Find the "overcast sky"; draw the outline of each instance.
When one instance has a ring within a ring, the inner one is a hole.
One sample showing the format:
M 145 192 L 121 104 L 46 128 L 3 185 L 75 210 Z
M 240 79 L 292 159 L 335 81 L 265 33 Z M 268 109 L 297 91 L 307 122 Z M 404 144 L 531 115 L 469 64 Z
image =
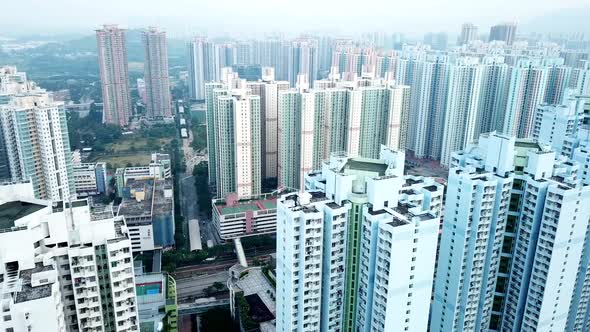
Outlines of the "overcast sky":
M 369 31 L 401 32 L 418 35 L 430 31 L 458 32 L 463 22 L 472 22 L 479 26 L 482 33 L 487 32 L 490 25 L 504 21 L 517 21 L 520 26 L 526 26 L 530 22 L 558 11 L 584 8 L 590 21 L 590 0 L 367 0 L 164 0 L 0 0 L 0 34 L 11 34 L 45 32 L 90 32 L 103 23 L 117 23 L 130 29 L 152 25 L 163 26 L 172 36 L 187 37 L 195 33 L 207 33 L 211 35 L 261 35 L 276 32 L 294 33 L 323 31 L 342 34 Z

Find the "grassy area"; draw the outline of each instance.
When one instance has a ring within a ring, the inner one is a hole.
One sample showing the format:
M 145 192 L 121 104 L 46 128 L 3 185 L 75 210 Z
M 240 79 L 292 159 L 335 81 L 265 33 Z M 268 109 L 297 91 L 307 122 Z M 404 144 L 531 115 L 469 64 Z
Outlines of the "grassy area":
M 151 151 L 154 150 L 158 150 L 162 146 L 169 144 L 173 138 L 164 138 L 150 139 L 133 135 L 129 136 L 124 136 L 116 142 L 109 144 L 105 146 L 106 151 L 111 151 L 115 153 L 118 153 L 126 151 L 145 150 Z
M 111 165 L 113 170 L 121 167 L 125 167 L 129 164 L 134 166 L 139 165 L 143 166 L 148 165 L 151 160 L 151 156 L 149 152 L 136 152 L 122 155 L 102 154 L 95 154 L 90 158 L 89 162 L 105 162 Z
M 110 141 L 109 143 L 103 144 L 99 150 L 96 149 L 89 160 L 89 162 L 101 161 L 110 164 L 113 170 L 120 167 L 127 167 L 128 165 L 137 166 L 143 166 L 148 165 L 151 159 L 151 153 L 158 151 L 163 147 L 167 146 L 173 141 L 173 135 L 170 135 L 170 132 L 174 133 L 169 127 L 145 129 L 134 134 L 130 135 L 121 135 L 115 140 Z

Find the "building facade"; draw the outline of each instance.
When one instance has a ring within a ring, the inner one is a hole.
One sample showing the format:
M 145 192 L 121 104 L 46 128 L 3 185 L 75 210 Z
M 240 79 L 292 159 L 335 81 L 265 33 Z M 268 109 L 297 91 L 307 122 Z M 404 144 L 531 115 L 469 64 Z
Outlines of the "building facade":
M 106 163 L 102 162 L 103 163 L 88 163 L 74 164 L 73 169 L 73 178 L 74 180 L 76 193 L 79 197 L 93 195 L 106 194 L 108 189 L 107 176 L 107 170 Z
M 143 32 L 142 36 L 146 57 L 144 65 L 144 73 L 147 117 L 151 119 L 156 118 L 167 118 L 172 116 L 170 90 L 170 86 L 168 68 L 168 58 L 166 32 L 161 31 L 154 27 L 150 27 L 148 30 Z
M 261 96 L 251 94 L 252 90 L 246 84 L 245 80 L 239 78 L 230 68 L 225 68 L 223 83 L 212 83 L 207 85 L 207 109 L 212 111 L 207 115 L 208 123 L 212 124 L 208 132 L 208 151 L 215 151 L 209 156 L 216 160 L 209 164 L 210 168 L 214 167 L 214 182 L 216 186 L 216 197 L 221 198 L 230 193 L 236 193 L 240 196 L 248 196 L 261 194 L 262 168 L 262 148 L 261 135 L 262 131 L 261 108 Z
M 454 153 L 451 159 L 452 166 L 449 173 L 444 216 L 436 278 L 434 285 L 434 299 L 430 321 L 430 331 L 472 331 L 487 330 L 493 308 L 493 296 L 499 271 L 500 259 L 499 253 L 502 247 L 502 241 L 506 225 L 506 219 L 513 179 L 514 138 L 495 134 L 480 137 L 479 145 L 487 145 L 487 153 L 478 158 L 472 158 L 466 153 Z
M 3 308 L 9 308 L 10 319 L 6 319 L 6 310 L 0 326 L 17 331 L 88 331 L 95 330 L 128 331 L 139 330 L 131 243 L 123 217 L 113 217 L 112 213 L 98 213 L 90 209 L 87 200 L 79 200 L 68 202 L 58 201 L 54 202 L 34 199 L 31 183 L 0 186 L 0 208 L 3 219 L 0 250 L 1 271 L 3 276 Z
M 322 165 L 322 170 L 308 175 L 306 181 L 307 190 L 285 195 L 278 201 L 277 248 L 277 331 L 358 331 L 426 330 L 426 322 L 417 317 L 427 317 L 434 269 L 442 187 L 427 179 L 422 182 L 424 191 L 418 189 L 418 181 L 412 183 L 416 191 L 407 190 L 411 185 L 402 177 L 404 154 L 383 147 L 381 159 L 351 158 L 336 154 Z M 420 255 L 416 254 L 420 246 Z
M 506 43 L 506 45 L 512 45 L 516 36 L 516 30 L 517 26 L 516 23 L 505 23 L 501 24 L 495 25 L 490 28 L 489 41 L 502 41 Z
M 13 85 L 12 93 L 3 95 L 3 100 L 0 104 L 0 119 L 2 135 L 2 158 L 5 162 L 5 172 L 11 181 L 32 181 L 35 192 L 35 196 L 41 199 L 61 200 L 68 199 L 75 194 L 75 185 L 73 177 L 72 155 L 69 140 L 66 115 L 63 103 L 54 101 L 50 94 L 44 90 L 37 87 L 32 82 L 22 81 Z
M 102 86 L 103 112 L 103 123 L 112 124 L 120 126 L 127 126 L 132 113 L 131 100 L 129 89 L 129 82 L 127 52 L 125 36 L 125 30 L 121 29 L 116 25 L 104 25 L 102 29 L 96 30 L 96 34 L 100 75 Z
M 459 37 L 458 40 L 458 45 L 467 45 L 471 42 L 478 39 L 478 27 L 471 23 L 464 23 L 461 28 L 461 32 Z

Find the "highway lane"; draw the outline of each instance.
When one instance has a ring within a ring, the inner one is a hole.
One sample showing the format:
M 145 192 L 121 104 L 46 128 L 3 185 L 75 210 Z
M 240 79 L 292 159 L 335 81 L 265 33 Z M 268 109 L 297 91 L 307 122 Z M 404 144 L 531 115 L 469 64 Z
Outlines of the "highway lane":
M 216 282 L 220 282 L 225 285 L 229 277 L 229 273 L 226 269 L 225 271 L 218 272 L 206 275 L 202 275 L 197 277 L 192 277 L 181 279 L 177 279 L 177 295 L 179 302 L 189 302 L 197 298 L 206 296 L 203 291 L 208 287 L 211 286 Z

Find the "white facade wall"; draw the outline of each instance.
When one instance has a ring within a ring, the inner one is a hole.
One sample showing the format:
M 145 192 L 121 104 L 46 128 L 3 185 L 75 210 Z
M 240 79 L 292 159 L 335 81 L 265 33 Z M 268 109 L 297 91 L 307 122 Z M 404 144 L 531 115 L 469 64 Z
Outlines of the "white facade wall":
M 451 153 L 465 149 L 467 145 L 475 139 L 477 115 L 479 106 L 482 81 L 482 68 L 477 58 L 465 58 L 450 66 L 448 91 L 444 131 L 443 137 L 441 157 L 441 165 L 448 166 L 450 162 Z
M 7 276 L 14 271 L 3 271 L 7 267 L 11 270 L 14 262 L 18 262 L 18 270 L 36 268 L 35 263 L 53 264 L 56 268 L 55 284 L 57 288 L 51 290 L 51 298 L 40 302 L 23 303 L 19 310 L 27 309 L 35 311 L 38 305 L 43 305 L 45 311 L 35 316 L 33 324 L 39 326 L 31 330 L 43 331 L 86 330 L 91 327 L 101 328 L 108 323 L 114 324 L 113 330 L 120 331 L 140 328 L 137 314 L 131 243 L 128 237 L 124 219 L 120 217 L 95 220 L 85 200 L 73 201 L 74 208 L 64 207 L 62 202 L 53 207 L 51 202 L 32 199 L 23 199 L 16 195 L 6 199 L 9 203 L 16 199 L 37 204 L 43 208 L 15 220 L 16 229 L 0 233 L 0 246 L 1 272 Z M 109 303 L 102 303 L 107 298 L 111 299 L 112 316 L 104 315 L 101 308 L 103 304 L 109 307 Z M 100 294 L 106 290 L 100 282 L 110 282 L 110 295 L 103 299 Z M 51 280 L 50 276 L 36 278 L 33 272 L 33 283 L 45 279 Z M 100 256 L 104 263 L 100 270 L 96 266 Z M 51 328 L 61 322 L 65 322 L 63 328 Z M 104 257 L 98 247 L 104 246 Z M 105 321 L 105 317 L 110 317 L 109 322 Z

